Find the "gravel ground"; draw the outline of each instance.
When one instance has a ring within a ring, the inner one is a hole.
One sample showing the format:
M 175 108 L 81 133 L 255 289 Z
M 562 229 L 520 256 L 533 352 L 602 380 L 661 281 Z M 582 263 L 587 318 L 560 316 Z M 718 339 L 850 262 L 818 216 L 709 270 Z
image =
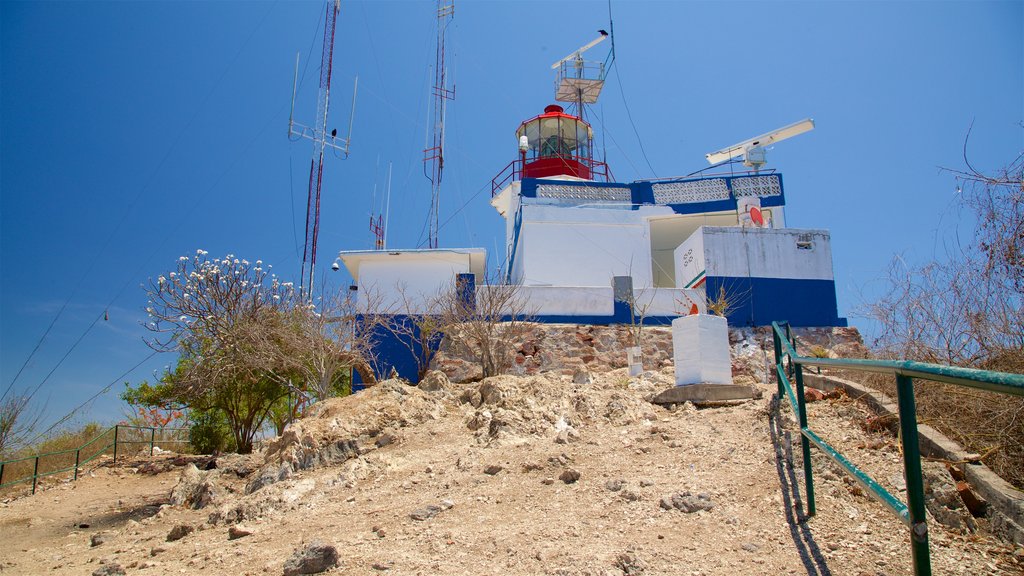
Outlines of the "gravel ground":
M 184 471 L 169 454 L 96 469 L 75 483 L 53 483 L 37 494 L 0 504 L 0 574 L 86 574 L 120 565 L 129 574 L 281 574 L 291 553 L 315 539 L 336 546 L 340 562 L 330 574 L 469 574 L 649 575 L 778 574 L 898 575 L 911 573 L 908 531 L 890 512 L 864 495 L 819 454 L 811 456 L 816 475 L 817 515 L 801 524 L 794 508 L 803 492 L 799 443 L 794 444 L 795 459 L 787 458 L 786 435 L 797 441 L 792 417 L 776 418 L 770 408 L 772 389 L 764 385 L 765 398 L 725 407 L 698 409 L 688 404 L 671 410 L 650 404 L 649 398 L 672 384 L 671 367 L 630 379 L 623 368 L 577 378 L 562 375 L 504 376 L 468 384 L 437 383 L 432 392 L 390 381 L 352 397 L 332 400 L 256 456 L 219 459 L 217 471 Z M 812 427 L 898 495 L 903 495 L 899 451 L 894 439 L 864 430 L 865 412 L 854 400 L 836 398 L 809 404 Z M 952 529 L 929 519 L 934 574 L 1024 574 L 1024 553 L 985 535 L 983 518 Z M 202 508 L 171 504 L 171 492 L 182 477 L 207 484 L 210 504 Z M 195 528 L 176 530 L 182 537 L 169 543 L 166 536 L 179 524 Z M 937 483 L 943 469 L 929 464 L 929 473 Z

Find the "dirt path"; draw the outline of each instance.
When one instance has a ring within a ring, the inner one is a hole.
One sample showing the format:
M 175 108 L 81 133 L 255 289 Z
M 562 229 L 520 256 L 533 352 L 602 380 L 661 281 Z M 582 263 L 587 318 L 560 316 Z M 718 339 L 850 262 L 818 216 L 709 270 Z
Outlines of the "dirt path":
M 689 406 L 667 411 L 644 400 L 670 384 L 670 369 L 630 380 L 622 369 L 594 376 L 594 382 L 576 384 L 567 376 L 501 377 L 483 384 L 451 385 L 438 393 L 382 387 L 371 395 L 342 400 L 327 415 L 303 428 L 315 436 L 377 414 L 406 423 L 374 430 L 360 444 L 361 455 L 342 463 L 300 471 L 247 497 L 241 497 L 243 480 L 223 471 L 219 482 L 236 493 L 222 495 L 221 504 L 200 510 L 158 505 L 166 501 L 180 471 L 149 475 L 132 473 L 130 468 L 101 469 L 72 485 L 62 485 L 0 506 L 1 555 L 4 574 L 90 574 L 104 563 L 119 563 L 131 574 L 281 574 L 284 561 L 301 544 L 317 538 L 337 546 L 341 560 L 333 574 L 534 574 L 589 575 L 656 574 L 706 575 L 729 574 L 910 574 L 908 534 L 899 521 L 816 457 L 818 516 L 797 524 L 793 511 L 800 462 L 787 463 L 784 439 L 793 422 L 770 416 L 768 397 L 736 406 L 699 410 Z M 854 402 L 838 399 L 811 404 L 813 422 L 822 422 L 822 433 L 883 482 L 899 491 L 900 457 L 892 440 L 869 434 L 855 423 L 865 415 Z M 935 574 L 1020 574 L 1024 563 L 1012 549 L 979 533 L 959 533 L 929 522 Z M 253 534 L 229 541 L 225 510 L 244 510 L 241 526 Z M 176 542 L 166 542 L 169 530 L 180 523 L 196 529 Z M 671 504 L 675 501 L 710 505 L 710 509 L 687 513 Z M 410 514 L 434 505 L 430 519 L 414 520 Z M 105 532 L 108 541 L 90 547 L 91 535 Z

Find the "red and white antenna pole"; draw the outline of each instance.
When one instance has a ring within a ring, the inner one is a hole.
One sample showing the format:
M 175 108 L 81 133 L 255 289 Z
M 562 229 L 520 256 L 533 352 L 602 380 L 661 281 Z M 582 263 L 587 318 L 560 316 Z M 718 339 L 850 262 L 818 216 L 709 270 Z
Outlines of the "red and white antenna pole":
M 432 89 L 433 105 L 432 132 L 432 146 L 424 149 L 424 173 L 432 185 L 431 196 L 431 203 L 428 215 L 428 248 L 438 248 L 438 229 L 439 197 L 444 165 L 444 126 L 447 100 L 455 100 L 455 86 L 448 90 L 447 83 L 446 50 L 447 28 L 454 16 L 454 1 L 437 0 L 437 10 L 438 26 L 435 65 L 435 81 Z
M 355 100 L 358 78 L 354 84 L 352 111 L 350 118 L 348 137 L 338 138 L 335 129 L 328 135 L 327 126 L 333 59 L 333 52 L 337 18 L 340 8 L 340 0 L 327 0 L 326 5 L 326 13 L 315 126 L 311 128 L 300 124 L 294 121 L 294 102 L 296 86 L 293 82 L 292 114 L 289 125 L 289 136 L 296 139 L 305 138 L 313 141 L 313 149 L 308 187 L 304 248 L 300 284 L 300 291 L 306 298 L 310 298 L 312 294 L 318 242 L 324 152 L 327 147 L 333 148 L 340 157 L 348 157 L 355 106 Z M 296 63 L 296 78 L 297 80 L 298 57 Z

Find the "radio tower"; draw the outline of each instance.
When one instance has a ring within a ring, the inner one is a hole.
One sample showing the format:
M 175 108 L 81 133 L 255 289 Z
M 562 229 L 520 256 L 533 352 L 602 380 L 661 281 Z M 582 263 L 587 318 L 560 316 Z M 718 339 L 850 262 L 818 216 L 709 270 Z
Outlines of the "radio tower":
M 312 296 L 319 230 L 320 206 L 324 150 L 330 146 L 341 159 L 348 156 L 355 105 L 355 99 L 358 79 L 355 79 L 348 137 L 337 138 L 337 130 L 332 130 L 328 135 L 327 128 L 334 41 L 337 18 L 340 8 L 340 0 L 327 0 L 326 5 L 326 13 L 316 117 L 314 129 L 294 121 L 294 103 L 298 72 L 298 54 L 296 58 L 295 79 L 293 83 L 292 113 L 289 120 L 289 137 L 297 140 L 305 137 L 313 142 L 313 148 L 308 188 L 305 234 L 300 284 L 300 293 L 308 299 Z
M 446 54 L 446 40 L 447 28 L 454 15 L 454 0 L 446 5 L 445 0 L 437 0 L 437 10 L 438 26 L 435 68 L 435 79 L 432 91 L 433 100 L 432 145 L 424 150 L 424 173 L 432 185 L 430 209 L 428 215 L 428 248 L 438 248 L 438 230 L 439 196 L 444 165 L 443 149 L 444 143 L 444 123 L 446 111 L 446 101 L 455 99 L 455 86 L 448 90 L 447 83 Z

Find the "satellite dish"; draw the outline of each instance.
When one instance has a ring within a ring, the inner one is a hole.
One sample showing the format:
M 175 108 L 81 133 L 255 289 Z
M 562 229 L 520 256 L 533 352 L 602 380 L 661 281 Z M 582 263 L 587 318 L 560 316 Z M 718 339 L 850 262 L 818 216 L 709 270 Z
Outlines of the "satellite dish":
M 594 40 L 576 50 L 565 57 L 554 63 L 551 67 L 552 70 L 556 70 L 565 62 L 574 59 L 580 58 L 584 52 L 595 46 L 608 38 L 607 33 L 602 32 L 600 36 Z
M 754 206 L 750 206 L 749 210 L 749 214 L 754 225 L 758 227 L 763 227 L 765 223 L 762 212 L 758 207 Z
M 706 154 L 707 161 L 712 165 L 727 161 L 740 156 L 744 156 L 744 164 L 757 171 L 766 163 L 765 152 L 765 147 L 811 130 L 814 128 L 814 121 L 810 119 L 805 119 L 754 138 L 749 139 L 715 152 Z

